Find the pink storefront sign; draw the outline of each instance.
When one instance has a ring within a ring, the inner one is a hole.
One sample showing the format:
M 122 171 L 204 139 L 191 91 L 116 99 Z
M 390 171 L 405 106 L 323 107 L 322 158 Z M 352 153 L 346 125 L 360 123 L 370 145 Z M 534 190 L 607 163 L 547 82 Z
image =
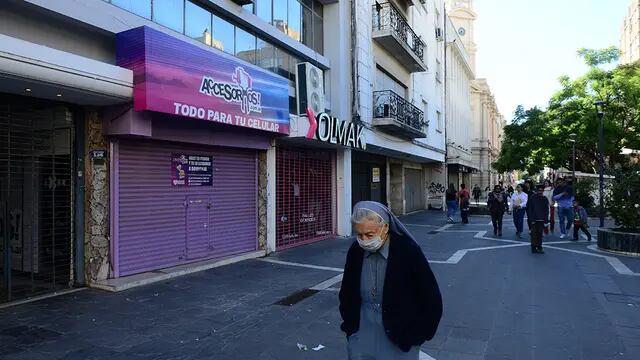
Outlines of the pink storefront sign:
M 260 68 L 219 52 L 215 49 L 208 50 L 147 27 L 139 27 L 117 34 L 116 39 L 117 65 L 131 69 L 134 73 L 134 111 L 153 111 L 259 130 L 275 133 L 289 134 L 289 83 L 287 79 Z

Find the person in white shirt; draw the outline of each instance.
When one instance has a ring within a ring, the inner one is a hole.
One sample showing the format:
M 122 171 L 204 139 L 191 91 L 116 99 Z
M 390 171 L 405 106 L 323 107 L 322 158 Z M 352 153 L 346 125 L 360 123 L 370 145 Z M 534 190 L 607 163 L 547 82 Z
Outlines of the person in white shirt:
M 513 214 L 513 218 L 514 224 L 516 228 L 516 237 L 520 237 L 523 231 L 524 217 L 526 212 L 526 208 L 528 199 L 528 195 L 523 191 L 522 185 L 518 184 L 516 187 L 516 190 L 511 197 L 511 210 Z

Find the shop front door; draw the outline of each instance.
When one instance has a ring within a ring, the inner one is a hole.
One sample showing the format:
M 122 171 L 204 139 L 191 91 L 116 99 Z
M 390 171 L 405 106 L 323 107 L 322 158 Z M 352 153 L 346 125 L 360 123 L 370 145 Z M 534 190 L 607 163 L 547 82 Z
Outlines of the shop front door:
M 0 302 L 16 300 L 68 287 L 71 279 L 72 209 L 73 180 L 72 175 L 72 156 L 73 122 L 71 114 L 64 106 L 0 95 Z
M 187 229 L 186 245 L 187 249 L 187 257 L 189 260 L 207 257 L 213 249 L 212 238 L 211 213 L 212 203 L 210 198 L 198 196 L 194 196 L 187 199 L 186 223 Z
M 406 168 L 405 171 L 405 190 L 406 212 L 411 212 L 420 210 L 424 209 L 424 190 L 422 184 L 422 172 L 421 170 Z

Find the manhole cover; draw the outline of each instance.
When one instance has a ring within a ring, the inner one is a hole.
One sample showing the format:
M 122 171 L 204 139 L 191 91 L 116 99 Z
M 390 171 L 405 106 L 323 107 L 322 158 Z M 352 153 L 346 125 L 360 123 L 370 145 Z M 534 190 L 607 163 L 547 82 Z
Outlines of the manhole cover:
M 305 299 L 314 295 L 320 291 L 317 290 L 306 289 L 299 291 L 292 294 L 274 303 L 274 305 L 291 306 Z

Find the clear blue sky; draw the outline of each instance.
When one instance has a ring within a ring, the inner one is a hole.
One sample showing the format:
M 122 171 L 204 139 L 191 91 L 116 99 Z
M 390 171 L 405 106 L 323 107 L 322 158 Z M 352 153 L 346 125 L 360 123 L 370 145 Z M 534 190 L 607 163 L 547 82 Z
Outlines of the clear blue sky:
M 584 73 L 587 68 L 576 55 L 576 50 L 582 47 L 591 48 L 602 48 L 614 45 L 619 46 L 620 29 L 631 0 L 475 0 L 474 5 L 477 15 L 475 40 L 478 46 L 477 63 L 477 78 L 487 78 L 502 114 L 510 121 L 515 107 L 519 104 L 529 107 L 536 105 L 546 107 L 549 97 L 559 89 L 557 78 L 565 74 L 574 78 Z

